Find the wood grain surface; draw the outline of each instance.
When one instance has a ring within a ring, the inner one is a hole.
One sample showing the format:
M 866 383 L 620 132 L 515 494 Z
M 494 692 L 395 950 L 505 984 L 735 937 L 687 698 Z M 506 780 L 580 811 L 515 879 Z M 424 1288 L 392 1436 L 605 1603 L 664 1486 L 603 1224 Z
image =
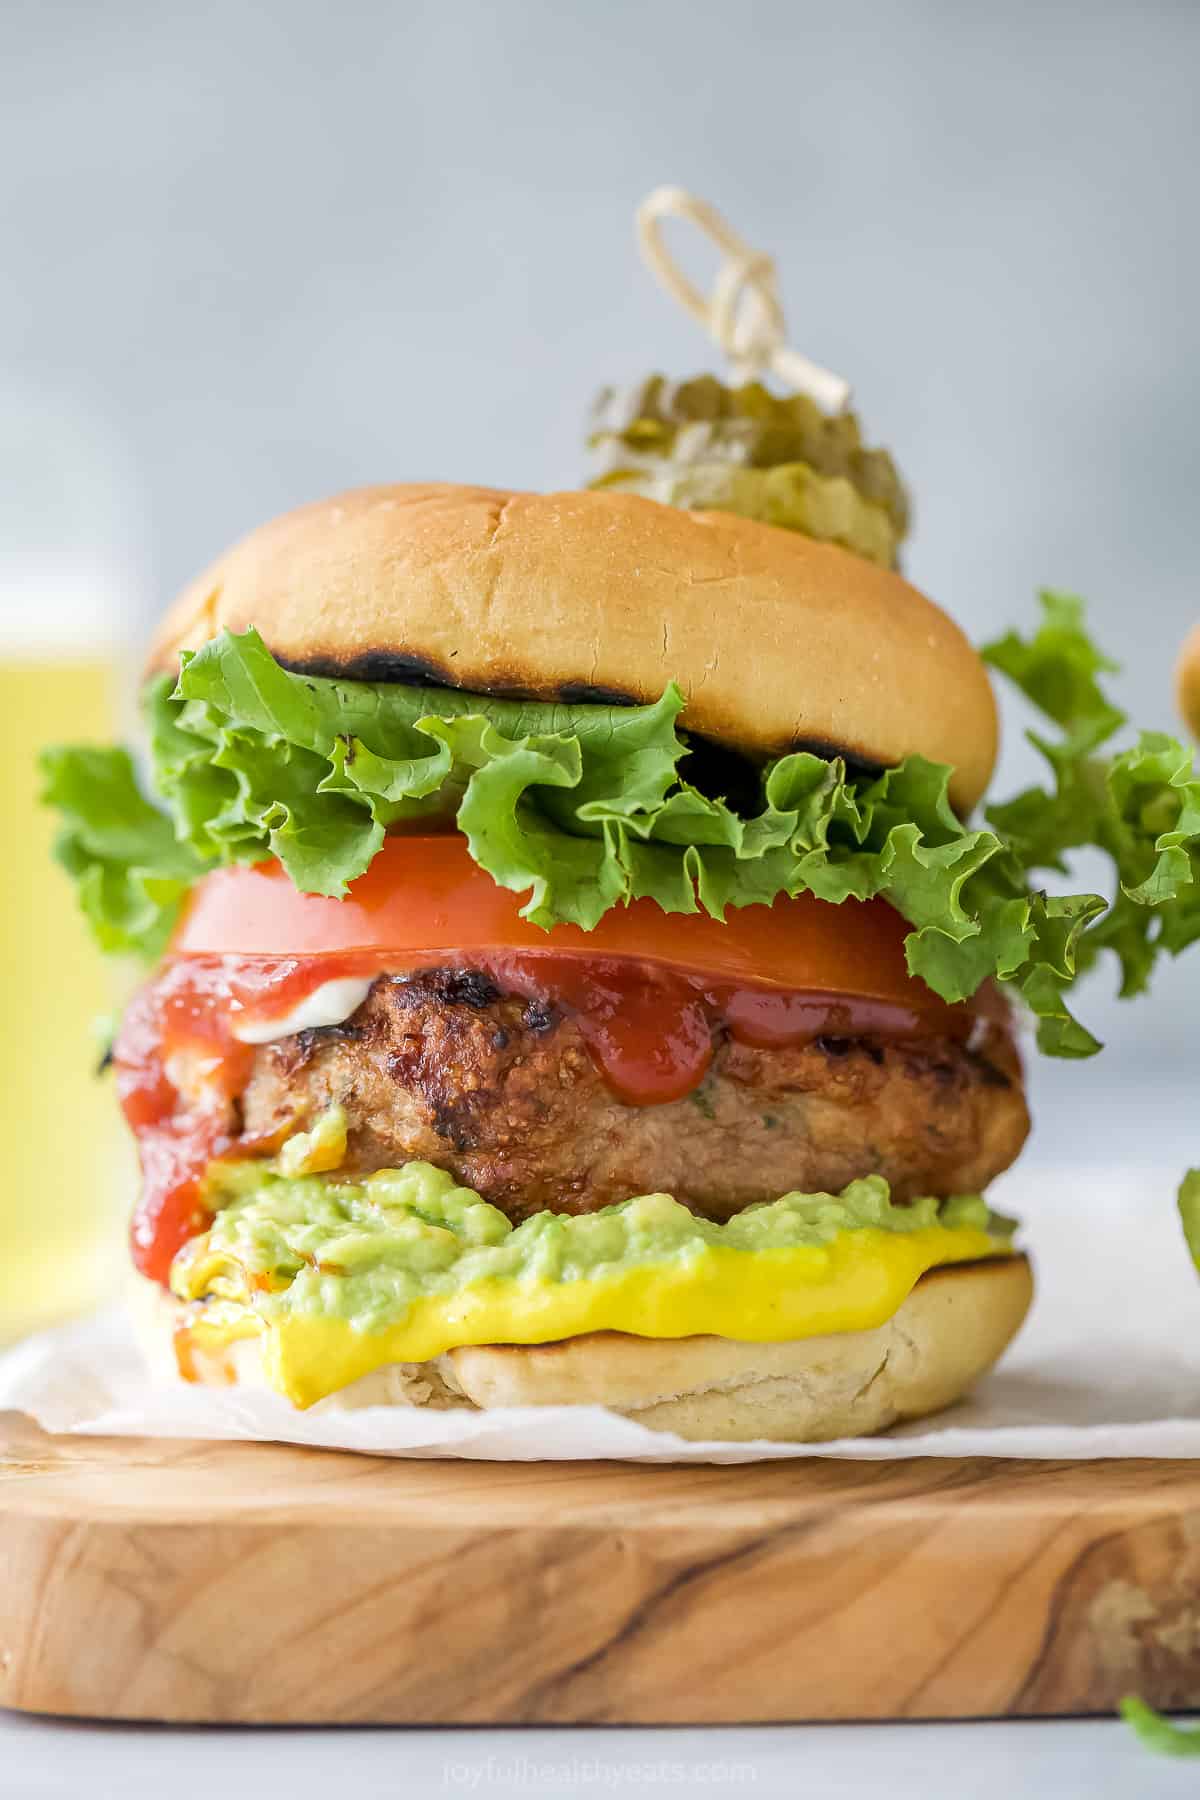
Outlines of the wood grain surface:
M 105 1718 L 235 1722 L 651 1723 L 1019 1716 L 1106 1712 L 1130 1689 L 1161 1706 L 1200 1707 L 1200 1464 L 1187 1462 L 805 1461 L 724 1467 L 392 1461 L 280 1446 L 48 1437 L 16 1415 L 0 1415 L 0 1703 L 19 1709 Z

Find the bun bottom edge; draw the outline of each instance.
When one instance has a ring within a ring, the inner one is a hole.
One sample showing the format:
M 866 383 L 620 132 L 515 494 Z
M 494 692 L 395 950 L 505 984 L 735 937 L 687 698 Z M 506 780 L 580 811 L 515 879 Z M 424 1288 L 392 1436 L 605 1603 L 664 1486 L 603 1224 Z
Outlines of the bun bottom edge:
M 932 1269 L 920 1279 L 892 1318 L 876 1329 L 777 1342 L 751 1342 L 708 1336 L 657 1340 L 616 1332 L 598 1332 L 545 1344 L 472 1346 L 451 1350 L 429 1363 L 384 1365 L 317 1403 L 315 1413 L 387 1406 L 485 1410 L 513 1406 L 598 1404 L 653 1429 L 693 1440 L 819 1442 L 874 1433 L 940 1411 L 962 1396 L 998 1359 L 1020 1328 L 1033 1297 L 1033 1277 L 1027 1256 L 1014 1255 Z M 188 1345 L 188 1379 L 202 1385 L 267 1389 L 259 1340 L 247 1337 L 216 1350 Z M 175 1334 L 184 1321 L 184 1307 L 170 1295 L 139 1281 L 143 1343 L 158 1373 L 179 1378 Z

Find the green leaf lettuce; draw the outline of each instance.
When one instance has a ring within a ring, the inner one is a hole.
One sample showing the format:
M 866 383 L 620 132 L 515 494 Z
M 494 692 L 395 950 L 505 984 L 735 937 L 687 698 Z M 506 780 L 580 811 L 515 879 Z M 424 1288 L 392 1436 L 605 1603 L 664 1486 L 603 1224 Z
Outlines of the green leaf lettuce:
M 1200 1271 L 1200 1169 L 1191 1169 L 1185 1174 L 1178 1193 L 1178 1205 L 1185 1238 L 1196 1266 Z
M 965 999 L 990 977 L 1012 985 L 1037 1017 L 1044 1050 L 1084 1056 L 1099 1047 L 1065 1003 L 1076 979 L 1107 948 L 1118 959 L 1123 993 L 1141 989 L 1159 952 L 1177 953 L 1200 934 L 1200 782 L 1182 745 L 1152 733 L 1114 757 L 1102 749 L 1124 722 L 1099 685 L 1110 666 L 1087 638 L 1078 600 L 1045 594 L 1041 626 L 1028 640 L 1011 635 L 984 651 L 1056 728 L 1029 734 L 1049 765 L 1050 780 L 988 810 L 981 825 L 960 822 L 947 799 L 950 770 L 915 756 L 876 777 L 803 751 L 785 755 L 762 770 L 758 796 L 748 807 L 714 793 L 678 722 L 684 698 L 672 684 L 653 705 L 622 707 L 503 701 L 443 688 L 328 680 L 284 671 L 254 632 L 222 635 L 184 659 L 178 682 L 159 676 L 145 692 L 152 774 L 162 810 L 140 794 L 124 750 L 59 749 L 45 756 L 46 798 L 64 815 L 59 850 L 103 948 L 160 952 L 187 888 L 209 867 L 278 857 L 300 890 L 341 897 L 400 822 L 455 816 L 475 860 L 498 884 L 526 895 L 522 914 L 545 929 L 567 921 L 589 930 L 609 908 L 648 896 L 669 912 L 711 912 L 808 892 L 830 903 L 882 895 L 909 921 L 908 967 L 947 1001 Z M 1062 873 L 1070 853 L 1087 845 L 1105 851 L 1114 869 L 1113 895 L 1046 893 L 1038 872 Z
M 1122 1717 L 1133 1729 L 1140 1742 L 1148 1749 L 1156 1753 L 1173 1757 L 1200 1757 L 1200 1729 L 1179 1726 L 1157 1712 L 1138 1697 L 1130 1695 L 1121 1700 L 1119 1709 Z

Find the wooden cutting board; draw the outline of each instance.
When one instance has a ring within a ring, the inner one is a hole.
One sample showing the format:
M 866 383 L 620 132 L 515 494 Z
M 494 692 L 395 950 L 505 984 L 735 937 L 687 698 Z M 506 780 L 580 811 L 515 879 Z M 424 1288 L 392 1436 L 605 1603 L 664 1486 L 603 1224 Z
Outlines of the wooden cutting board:
M 1160 1706 L 1200 1707 L 1200 1462 L 805 1461 L 725 1467 L 393 1461 L 281 1446 L 49 1437 L 18 1416 L 0 1413 L 0 1703 L 24 1710 L 106 1718 L 259 1723 L 693 1723 L 1018 1716 L 1108 1712 L 1131 1689 Z

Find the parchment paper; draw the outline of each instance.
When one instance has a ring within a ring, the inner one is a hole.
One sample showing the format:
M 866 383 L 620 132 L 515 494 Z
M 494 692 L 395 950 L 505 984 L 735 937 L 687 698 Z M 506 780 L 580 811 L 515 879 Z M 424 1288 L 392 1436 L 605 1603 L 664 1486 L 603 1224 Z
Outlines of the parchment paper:
M 1104 1456 L 1200 1457 L 1200 1283 L 1187 1255 L 1174 1206 L 1179 1167 L 1091 1168 L 1015 1170 L 994 1187 L 995 1204 L 1025 1221 L 1021 1241 L 1034 1255 L 1039 1294 L 1025 1330 L 998 1370 L 966 1401 L 938 1416 L 879 1437 L 819 1445 L 690 1443 L 645 1428 L 596 1407 L 512 1409 L 488 1413 L 372 1408 L 346 1414 L 317 1407 L 303 1414 L 274 1396 L 153 1383 L 122 1314 L 114 1311 L 34 1337 L 0 1359 L 0 1407 L 27 1412 L 49 1431 L 217 1439 L 267 1439 L 386 1455 L 513 1460 L 612 1458 L 640 1461 L 735 1462 L 808 1455 L 879 1459 L 925 1456 L 1012 1456 L 1077 1459 Z

